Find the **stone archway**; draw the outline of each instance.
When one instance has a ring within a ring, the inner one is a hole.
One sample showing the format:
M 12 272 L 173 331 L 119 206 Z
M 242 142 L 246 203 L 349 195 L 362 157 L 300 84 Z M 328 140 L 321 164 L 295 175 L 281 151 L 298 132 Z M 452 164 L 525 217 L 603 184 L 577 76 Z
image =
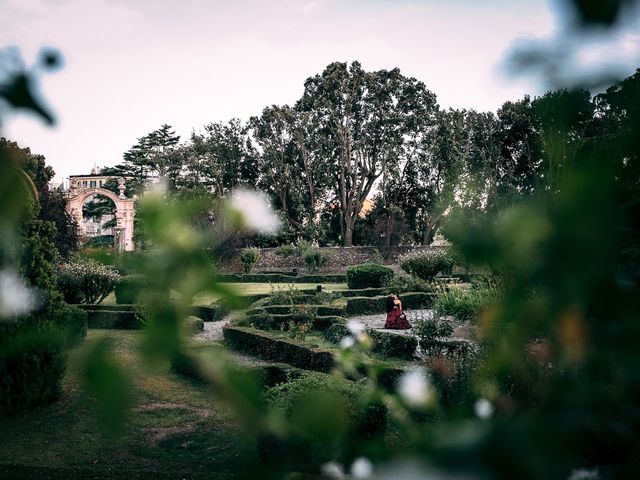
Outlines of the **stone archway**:
M 67 195 L 67 211 L 75 218 L 79 225 L 82 225 L 83 217 L 83 205 L 87 198 L 98 195 L 101 195 L 108 198 L 114 202 L 116 209 L 116 225 L 114 229 L 114 246 L 117 251 L 134 251 L 134 245 L 133 239 L 135 210 L 134 209 L 134 199 L 126 198 L 124 194 L 125 189 L 124 178 L 118 178 L 120 194 L 118 195 L 102 187 L 103 182 L 114 177 L 90 175 L 86 176 L 71 177 L 70 182 L 70 189 Z

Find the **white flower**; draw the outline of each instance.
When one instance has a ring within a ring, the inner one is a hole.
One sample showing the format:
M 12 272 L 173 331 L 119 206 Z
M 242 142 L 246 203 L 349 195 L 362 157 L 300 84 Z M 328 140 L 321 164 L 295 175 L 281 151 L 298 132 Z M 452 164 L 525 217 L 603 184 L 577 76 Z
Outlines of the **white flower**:
M 351 333 L 354 337 L 358 337 L 362 335 L 365 325 L 361 322 L 355 320 L 351 320 L 347 323 L 347 327 Z
M 321 473 L 326 476 L 333 479 L 341 479 L 345 478 L 344 472 L 341 466 L 337 463 L 332 461 L 324 464 L 321 467 Z
M 475 403 L 474 407 L 474 411 L 477 417 L 484 420 L 489 418 L 493 415 L 494 409 L 492 403 L 488 400 L 484 398 L 479 398 Z
M 343 349 L 351 348 L 355 344 L 355 340 L 354 337 L 350 336 L 345 336 L 341 341 L 339 346 Z
M 18 316 L 29 312 L 36 306 L 36 296 L 33 291 L 25 284 L 23 280 L 15 271 L 9 270 L 4 270 L 0 272 L 0 319 L 14 319 Z
M 373 472 L 373 466 L 370 460 L 364 457 L 359 457 L 352 463 L 351 468 L 351 475 L 356 479 L 365 479 L 370 478 Z
M 416 407 L 424 406 L 432 399 L 433 393 L 428 376 L 422 369 L 414 369 L 402 375 L 399 381 L 398 392 L 405 402 L 411 406 Z
M 574 469 L 571 474 L 568 478 L 568 480 L 596 480 L 600 478 L 598 470 L 589 470 L 581 468 L 579 469 Z
M 280 221 L 271 208 L 267 198 L 263 193 L 245 189 L 239 189 L 234 191 L 230 203 L 230 207 L 238 213 L 239 213 L 246 229 L 266 233 L 276 233 L 280 226 Z

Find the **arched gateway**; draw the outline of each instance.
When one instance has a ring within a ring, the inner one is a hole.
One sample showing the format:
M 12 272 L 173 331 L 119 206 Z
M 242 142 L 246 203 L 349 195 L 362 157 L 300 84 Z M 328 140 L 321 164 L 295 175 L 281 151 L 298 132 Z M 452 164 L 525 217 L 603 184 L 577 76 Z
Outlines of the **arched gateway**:
M 83 223 L 83 204 L 89 198 L 97 195 L 101 195 L 108 198 L 114 202 L 116 209 L 115 217 L 116 223 L 114 229 L 114 246 L 117 251 L 134 251 L 133 237 L 134 229 L 134 199 L 126 198 L 124 194 L 125 188 L 125 181 L 123 177 L 117 178 L 120 192 L 118 195 L 102 187 L 106 181 L 115 177 L 95 175 L 91 175 L 70 177 L 70 188 L 67 194 L 67 210 L 77 221 L 80 227 Z

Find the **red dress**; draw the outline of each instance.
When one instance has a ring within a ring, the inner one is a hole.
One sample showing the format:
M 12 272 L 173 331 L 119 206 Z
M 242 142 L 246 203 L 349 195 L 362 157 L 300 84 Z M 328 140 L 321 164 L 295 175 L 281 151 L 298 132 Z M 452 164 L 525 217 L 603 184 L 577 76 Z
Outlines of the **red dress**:
M 405 314 L 401 311 L 403 310 L 397 306 L 391 310 L 387 314 L 386 321 L 384 327 L 386 329 L 407 329 L 411 328 L 411 324 L 408 321 Z

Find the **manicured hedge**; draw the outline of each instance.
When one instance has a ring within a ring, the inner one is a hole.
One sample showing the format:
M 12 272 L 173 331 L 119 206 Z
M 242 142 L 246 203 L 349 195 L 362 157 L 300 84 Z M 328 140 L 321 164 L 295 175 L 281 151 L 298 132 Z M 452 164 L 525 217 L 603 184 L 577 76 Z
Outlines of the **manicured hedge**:
M 383 332 L 372 329 L 367 329 L 366 332 L 372 340 L 371 352 L 380 354 L 385 357 L 408 359 L 412 359 L 418 345 L 418 341 L 415 337 Z
M 384 295 L 388 294 L 388 288 L 383 287 L 379 288 L 374 288 L 354 289 L 346 290 L 338 292 L 344 297 L 350 298 L 351 297 L 372 297 Z
M 155 285 L 151 287 L 148 279 L 143 275 L 138 274 L 134 275 L 129 275 L 121 278 L 115 287 L 116 304 L 133 304 L 138 303 L 140 294 L 146 289 L 150 289 L 155 293 L 162 293 L 168 297 L 170 291 L 169 287 L 164 285 L 162 286 Z
M 251 324 L 255 320 L 259 319 L 261 329 L 267 329 L 278 330 L 292 322 L 296 321 L 295 316 L 290 314 L 269 314 L 265 317 L 260 315 L 259 311 L 254 311 L 255 313 L 251 315 L 247 315 L 247 323 Z M 316 316 L 313 322 L 313 329 L 321 331 L 325 330 L 335 323 L 340 323 L 345 324 L 346 320 L 344 317 L 335 315 L 328 315 L 324 316 Z
M 74 306 L 85 311 L 135 311 L 135 304 L 120 304 L 116 305 L 102 304 L 89 305 L 85 304 L 79 304 Z
M 380 296 L 378 297 L 357 297 L 347 298 L 347 305 L 345 311 L 348 316 L 355 315 L 379 313 L 384 313 L 386 310 L 386 296 Z
M 288 471 L 307 471 L 319 469 L 321 465 L 337 458 L 356 456 L 363 446 L 374 438 L 382 442 L 387 422 L 387 409 L 380 399 L 364 399 L 365 384 L 348 381 L 340 382 L 328 375 L 308 372 L 298 378 L 276 386 L 268 390 L 265 395 L 270 411 L 291 419 L 294 428 L 286 434 L 281 436 L 277 434 L 261 435 L 258 439 L 258 448 L 263 462 L 275 470 Z M 341 429 L 331 428 L 336 424 L 340 425 Z M 322 411 L 322 416 L 316 413 Z
M 379 296 L 377 297 L 355 297 L 347 298 L 347 305 L 345 311 L 348 316 L 365 314 L 386 313 L 386 296 Z M 400 295 L 404 309 L 417 309 L 430 307 L 433 303 L 436 294 L 420 292 L 413 292 Z
M 278 338 L 264 332 L 249 328 L 225 326 L 223 332 L 225 342 L 230 348 L 260 357 L 264 359 L 287 363 L 295 367 L 323 372 L 329 372 L 335 367 L 335 361 L 333 355 L 330 351 L 319 349 L 313 349 L 293 340 Z
M 350 332 L 346 325 L 342 323 L 335 323 L 325 330 L 324 334 L 324 338 L 328 341 L 335 344 L 340 344 L 342 339 L 350 335 Z
M 289 314 L 293 306 L 291 305 L 267 305 L 257 309 L 252 309 L 247 311 L 247 315 L 254 315 L 260 313 L 260 310 L 264 310 L 269 314 Z M 344 312 L 344 308 L 340 307 L 325 305 L 307 305 L 311 308 L 314 308 L 319 316 L 341 316 Z
M 209 306 L 195 306 L 191 307 L 191 315 L 201 318 L 205 322 L 222 320 L 229 312 L 229 307 L 225 305 L 219 304 L 213 304 Z
M 116 311 L 108 310 L 87 310 L 88 318 L 88 327 L 94 329 L 141 329 L 144 325 L 133 310 Z
M 46 404 L 58 398 L 62 391 L 60 383 L 66 368 L 66 358 L 64 354 L 65 342 L 64 335 L 54 329 L 40 330 L 25 330 L 21 328 L 10 332 L 0 332 L 0 416 L 8 415 L 38 405 Z
M 414 309 L 429 308 L 433 305 L 436 295 L 437 294 L 432 293 L 416 292 L 411 292 L 399 295 L 404 309 Z
M 185 319 L 185 325 L 188 333 L 195 334 L 202 332 L 204 329 L 204 321 L 196 316 L 190 316 Z
M 83 342 L 87 335 L 88 321 L 88 316 L 86 311 L 71 305 L 62 308 L 55 318 L 52 319 L 52 323 L 63 331 L 66 339 L 66 346 L 71 347 L 78 345 Z
M 345 283 L 346 279 L 345 274 L 325 274 L 299 275 L 295 276 L 278 273 L 264 274 L 257 273 L 255 274 L 223 274 L 218 276 L 218 281 L 228 283 L 290 283 Z
M 393 270 L 382 265 L 370 263 L 348 267 L 346 273 L 346 281 L 350 289 L 378 288 L 386 286 L 393 277 L 394 273 Z

